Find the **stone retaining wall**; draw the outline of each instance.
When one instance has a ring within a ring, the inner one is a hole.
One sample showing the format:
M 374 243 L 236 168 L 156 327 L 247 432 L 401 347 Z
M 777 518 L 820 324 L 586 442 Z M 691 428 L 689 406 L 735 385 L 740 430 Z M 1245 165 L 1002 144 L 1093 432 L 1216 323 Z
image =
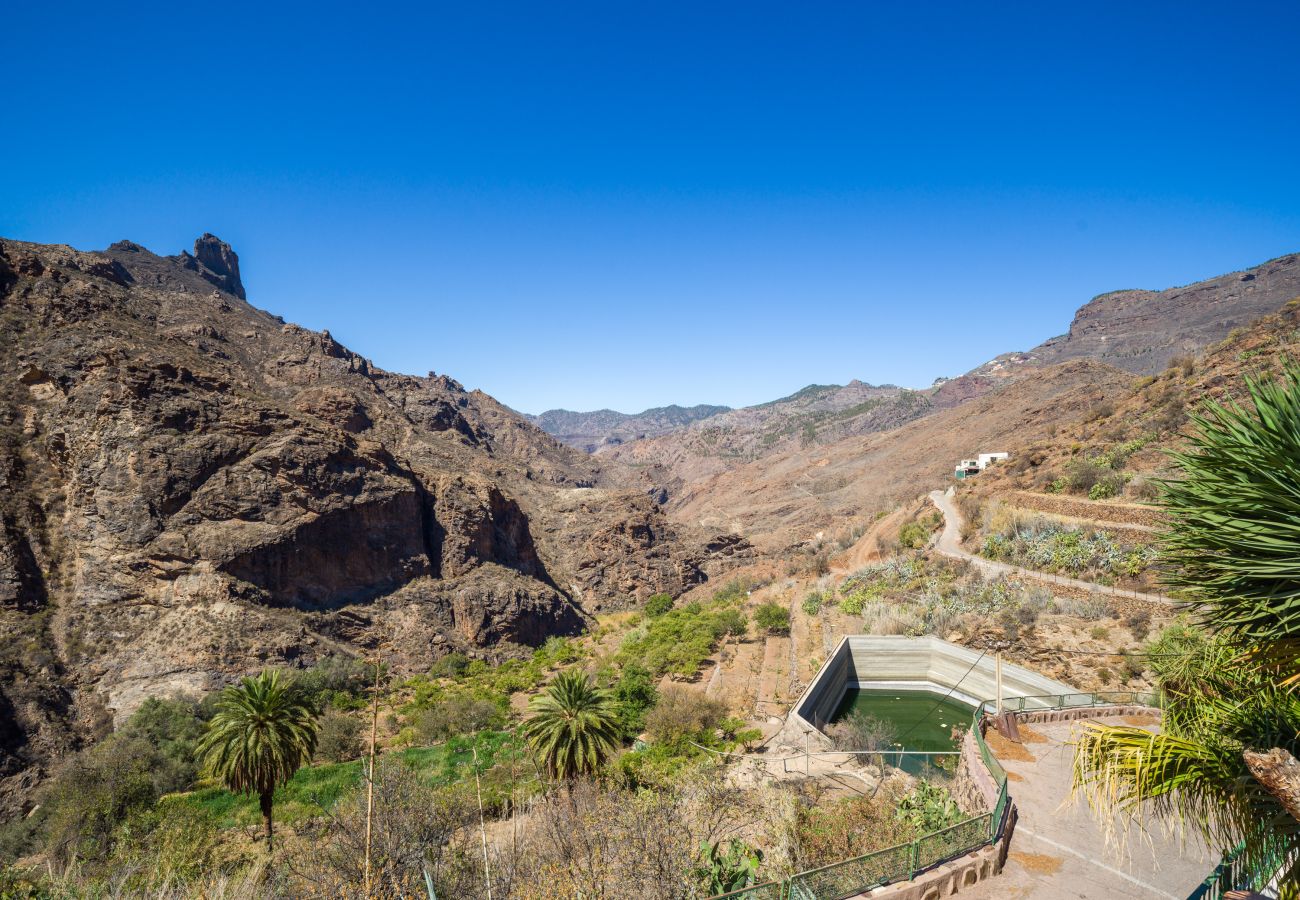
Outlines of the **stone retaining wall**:
M 1167 524 L 1162 512 L 1156 507 L 1133 504 L 1093 501 L 1066 495 L 1045 494 L 1025 491 L 1010 491 L 1006 496 L 1013 505 L 1067 517 L 1114 523 L 1118 525 L 1136 525 L 1159 528 Z

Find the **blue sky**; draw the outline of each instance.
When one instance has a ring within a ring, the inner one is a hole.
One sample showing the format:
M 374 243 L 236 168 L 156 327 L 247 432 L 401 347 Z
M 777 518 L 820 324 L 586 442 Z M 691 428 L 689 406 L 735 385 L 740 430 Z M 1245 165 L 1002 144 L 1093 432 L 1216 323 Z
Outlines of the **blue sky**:
M 1064 331 L 1076 307 L 1103 290 L 1183 284 L 1300 249 L 1300 75 L 1293 50 L 1300 12 L 1297 3 L 573 4 L 174 4 L 16 5 L 5 12 L 6 137 L 0 144 L 0 235 L 95 250 L 124 237 L 172 254 L 210 230 L 237 248 L 252 303 L 336 337 L 389 370 L 447 373 L 524 411 L 708 402 L 741 405 L 772 399 L 812 382 L 876 381 L 920 386 Z

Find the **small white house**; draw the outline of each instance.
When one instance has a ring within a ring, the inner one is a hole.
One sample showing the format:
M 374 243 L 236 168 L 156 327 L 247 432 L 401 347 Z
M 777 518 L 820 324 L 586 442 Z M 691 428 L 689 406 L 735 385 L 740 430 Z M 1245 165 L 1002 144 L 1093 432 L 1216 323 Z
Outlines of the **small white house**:
M 983 471 L 994 462 L 1008 458 L 1010 453 L 1002 452 L 982 453 L 975 458 L 960 460 L 954 471 L 954 476 L 959 479 L 978 474 Z
M 982 453 L 978 455 L 978 467 L 982 470 L 986 468 L 993 462 L 1007 459 L 1010 453 L 1004 452 L 995 452 L 993 453 Z

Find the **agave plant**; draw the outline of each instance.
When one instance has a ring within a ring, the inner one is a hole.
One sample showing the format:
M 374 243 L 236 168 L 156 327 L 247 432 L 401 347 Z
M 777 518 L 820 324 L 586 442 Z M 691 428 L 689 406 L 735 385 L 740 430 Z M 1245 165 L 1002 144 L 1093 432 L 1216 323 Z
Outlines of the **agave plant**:
M 560 779 L 569 779 L 579 774 L 594 772 L 618 745 L 620 733 L 617 709 L 610 692 L 594 685 L 590 678 L 577 670 L 571 669 L 559 674 L 546 690 L 530 703 L 530 715 L 523 725 L 524 733 L 546 769 Z
M 1247 864 L 1255 868 L 1282 851 L 1294 862 L 1300 835 L 1300 697 L 1295 690 L 1300 671 L 1295 648 L 1300 645 L 1300 367 L 1288 362 L 1281 379 L 1250 378 L 1245 382 L 1252 406 L 1209 403 L 1193 418 L 1189 448 L 1171 455 L 1185 477 L 1162 484 L 1163 502 L 1172 523 L 1164 541 L 1168 585 L 1184 590 L 1207 632 L 1203 640 L 1185 634 L 1185 648 L 1178 656 L 1152 659 L 1165 700 L 1165 715 L 1159 735 L 1134 727 L 1087 726 L 1076 748 L 1073 785 L 1101 812 L 1132 816 L 1148 811 L 1198 830 L 1207 841 L 1226 849 L 1244 842 Z

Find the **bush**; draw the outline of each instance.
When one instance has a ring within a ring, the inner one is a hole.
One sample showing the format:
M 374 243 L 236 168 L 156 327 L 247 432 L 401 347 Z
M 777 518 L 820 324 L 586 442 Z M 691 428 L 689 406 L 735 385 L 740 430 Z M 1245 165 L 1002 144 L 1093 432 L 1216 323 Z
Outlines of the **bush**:
M 1145 610 L 1141 610 L 1130 615 L 1124 619 L 1123 623 L 1137 640 L 1145 640 L 1150 632 L 1151 618 L 1151 613 Z
M 1171 374 L 1178 372 L 1184 377 L 1189 377 L 1194 374 L 1196 361 L 1194 356 L 1187 354 L 1175 356 L 1171 358 L 1167 367 L 1167 371 Z
M 807 594 L 801 604 L 801 608 L 806 615 L 815 616 L 820 612 L 825 600 L 825 596 L 822 592 L 816 591 L 812 591 Z
M 43 795 L 42 806 L 47 809 L 46 848 L 54 858 L 66 861 L 77 857 L 94 862 L 103 862 L 111 854 L 114 833 L 118 825 L 134 814 L 148 809 L 160 795 L 152 777 L 159 755 L 147 742 L 139 738 L 125 739 L 110 737 L 94 747 L 73 757 L 56 776 Z
M 339 655 L 324 656 L 313 666 L 295 674 L 296 683 L 318 709 L 331 705 L 344 709 L 364 707 L 366 694 L 375 680 L 374 666 L 354 657 Z
M 318 759 L 330 762 L 342 762 L 359 758 L 362 751 L 361 729 L 362 723 L 357 717 L 335 709 L 330 709 L 323 714 L 319 721 L 316 755 Z
M 646 615 L 651 618 L 656 618 L 668 612 L 673 608 L 674 602 L 672 596 L 666 593 L 658 593 L 653 595 L 647 600 L 644 610 Z
M 658 695 L 651 673 L 642 666 L 631 664 L 624 668 L 613 687 L 613 692 L 618 716 L 625 739 L 633 739 L 644 730 L 647 711 L 655 705 Z
M 756 609 L 754 616 L 755 624 L 770 634 L 788 634 L 790 630 L 790 614 L 787 608 L 777 603 L 769 601 L 762 604 Z
M 901 546 L 910 549 L 918 549 L 924 546 L 929 541 L 930 531 L 921 521 L 912 521 L 901 527 L 899 534 L 899 542 Z
M 465 696 L 455 696 L 439 702 L 416 716 L 414 724 L 416 737 L 421 743 L 430 744 L 447 740 L 458 735 L 474 733 L 485 729 L 498 727 L 504 723 L 504 717 L 498 705 L 488 700 Z
M 459 678 L 469 666 L 471 661 L 468 656 L 460 652 L 451 652 L 434 663 L 430 670 L 430 675 L 439 678 Z
M 875 751 L 897 749 L 898 730 L 893 724 L 874 717 L 862 711 L 855 711 L 848 716 L 827 726 L 825 732 L 832 742 L 834 747 L 839 750 L 858 750 Z
M 865 607 L 865 603 L 868 598 L 864 592 L 853 592 L 844 597 L 840 603 L 840 608 L 842 612 L 848 615 L 858 615 L 862 613 Z
M 702 693 L 673 685 L 662 692 L 657 703 L 646 714 L 646 729 L 656 742 L 679 746 L 684 741 L 702 737 L 710 743 L 725 713 L 725 708 L 722 703 L 708 698 Z

